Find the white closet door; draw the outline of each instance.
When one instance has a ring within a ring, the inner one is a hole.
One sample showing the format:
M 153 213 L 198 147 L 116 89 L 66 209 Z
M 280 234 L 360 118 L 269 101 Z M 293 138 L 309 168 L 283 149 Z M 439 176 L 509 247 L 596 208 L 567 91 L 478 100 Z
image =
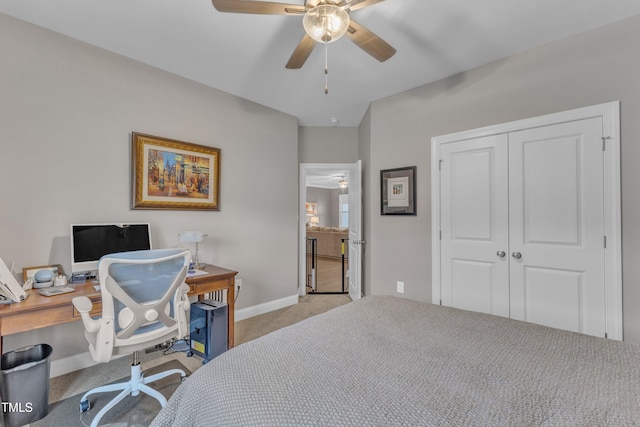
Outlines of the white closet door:
M 603 187 L 602 118 L 594 118 L 509 133 L 509 162 L 510 258 L 511 318 L 598 336 L 605 336 L 605 320 Z
M 446 144 L 441 147 L 441 252 L 441 296 L 443 305 L 509 317 L 508 194 L 508 143 L 506 134 Z

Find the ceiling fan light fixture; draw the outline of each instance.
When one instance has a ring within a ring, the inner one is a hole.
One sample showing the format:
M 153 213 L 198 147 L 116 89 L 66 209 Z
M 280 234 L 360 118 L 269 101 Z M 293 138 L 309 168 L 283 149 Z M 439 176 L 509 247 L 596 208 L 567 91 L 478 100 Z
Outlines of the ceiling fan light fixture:
M 322 43 L 328 43 L 336 41 L 345 34 L 348 28 L 350 21 L 348 13 L 343 9 L 333 4 L 322 4 L 311 9 L 306 12 L 303 18 L 303 25 L 306 32 L 313 40 Z

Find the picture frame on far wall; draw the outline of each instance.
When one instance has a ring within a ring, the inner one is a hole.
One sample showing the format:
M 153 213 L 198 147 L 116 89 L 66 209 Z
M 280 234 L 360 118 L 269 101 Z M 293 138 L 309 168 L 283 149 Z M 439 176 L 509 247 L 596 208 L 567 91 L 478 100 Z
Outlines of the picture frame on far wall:
M 309 215 L 316 215 L 317 213 L 317 202 L 306 202 L 305 205 L 306 214 Z
M 416 215 L 416 166 L 383 170 L 380 171 L 381 189 L 381 215 Z
M 133 132 L 132 137 L 132 181 L 133 186 L 132 209 L 214 210 L 219 210 L 220 181 L 220 149 L 212 147 Z

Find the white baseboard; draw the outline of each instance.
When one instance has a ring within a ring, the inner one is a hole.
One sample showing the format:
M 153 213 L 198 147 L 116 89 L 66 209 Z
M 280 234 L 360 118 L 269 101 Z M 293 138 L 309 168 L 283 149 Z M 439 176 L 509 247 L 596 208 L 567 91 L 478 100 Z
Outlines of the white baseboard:
M 298 294 L 293 295 L 276 300 L 241 309 L 235 311 L 235 321 L 238 321 L 250 318 L 258 315 L 267 313 L 278 309 L 287 307 L 298 303 Z
M 93 366 L 97 364 L 93 359 L 88 351 L 61 359 L 53 360 L 50 367 L 50 378 L 59 376 L 81 369 Z M 235 311 L 235 321 L 239 321 L 270 312 L 278 309 L 287 307 L 298 303 L 298 295 L 296 294 L 290 296 L 238 310 Z M 126 355 L 120 355 L 113 358 L 128 356 Z

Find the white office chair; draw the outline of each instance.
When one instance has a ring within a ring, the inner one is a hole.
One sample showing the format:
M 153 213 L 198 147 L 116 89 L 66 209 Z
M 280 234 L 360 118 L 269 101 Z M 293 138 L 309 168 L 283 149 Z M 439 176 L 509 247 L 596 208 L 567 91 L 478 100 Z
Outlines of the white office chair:
M 83 412 L 89 409 L 88 396 L 96 393 L 123 390 L 100 411 L 91 422 L 91 427 L 97 426 L 103 415 L 128 395 L 137 396 L 141 391 L 157 399 L 163 408 L 167 402 L 166 397 L 146 384 L 174 374 L 186 375 L 184 371 L 177 369 L 168 370 L 145 378 L 140 367 L 137 351 L 165 342 L 174 338 L 181 339 L 189 334 L 188 312 L 190 305 L 187 294 L 189 287 L 184 283 L 191 256 L 190 252 L 182 249 L 161 249 L 119 253 L 107 255 L 101 258 L 99 266 L 102 300 L 102 312 L 99 318 L 91 319 L 92 302 L 85 296 L 73 298 L 73 304 L 81 315 L 90 352 L 94 360 L 101 363 L 107 362 L 115 355 L 133 352 L 133 362 L 131 368 L 131 377 L 128 382 L 102 386 L 88 391 L 81 400 L 79 409 Z

